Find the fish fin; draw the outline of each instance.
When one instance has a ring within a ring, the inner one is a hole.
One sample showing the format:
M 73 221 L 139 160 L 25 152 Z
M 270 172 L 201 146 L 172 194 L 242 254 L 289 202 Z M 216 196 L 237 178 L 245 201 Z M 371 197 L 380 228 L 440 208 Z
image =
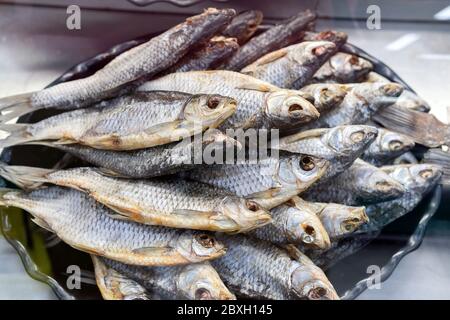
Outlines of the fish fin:
M 273 188 L 263 191 L 250 194 L 246 196 L 245 197 L 245 198 L 250 199 L 266 199 L 271 198 L 281 191 L 281 188 Z
M 251 81 L 253 82 L 248 82 L 244 84 L 240 85 L 236 87 L 237 89 L 250 90 L 262 92 L 274 92 L 276 87 L 269 85 L 259 81 Z
M 444 144 L 450 144 L 450 131 L 449 126 L 439 121 L 436 117 L 431 114 L 415 111 L 402 107 L 393 105 L 395 106 L 389 106 L 381 110 L 374 115 L 373 120 L 380 124 L 386 128 L 406 135 L 410 137 L 418 143 L 430 147 L 438 147 Z
M 35 189 L 39 187 L 44 183 L 48 182 L 46 175 L 56 170 L 31 167 L 21 166 L 10 166 L 6 163 L 0 162 L 0 176 L 13 183 L 23 189 Z
M 120 220 L 131 221 L 135 221 L 138 219 L 133 219 L 133 213 L 129 211 L 123 210 L 123 208 L 102 202 L 103 205 L 111 210 L 106 213 L 106 215 L 113 219 Z
M 318 129 L 313 129 L 304 131 L 294 134 L 281 138 L 279 143 L 280 145 L 289 143 L 304 139 L 309 138 L 321 137 L 322 136 L 330 130 L 327 128 L 316 128 Z
M 174 248 L 170 247 L 141 247 L 143 248 L 138 248 L 131 250 L 136 254 L 146 256 L 154 256 L 158 257 L 169 256 L 173 254 L 175 252 L 177 252 Z
M 310 265 L 314 265 L 314 263 L 302 252 L 296 246 L 292 244 L 289 244 L 282 246 L 290 257 L 291 257 L 291 259 L 295 260 L 301 263 L 301 264 Z
M 44 229 L 53 233 L 54 233 L 53 229 L 51 228 L 49 224 L 42 219 L 35 216 L 34 215 L 32 219 L 31 219 L 35 224 Z
M 105 176 L 111 177 L 124 178 L 130 178 L 125 175 L 123 175 L 112 170 L 107 168 L 101 167 L 97 167 L 99 168 L 96 168 L 99 173 Z
M 0 123 L 4 123 L 15 118 L 39 109 L 39 108 L 33 107 L 31 101 L 31 96 L 36 92 L 31 92 L 29 93 L 22 94 L 1 98 L 0 99 Z
M 4 198 L 4 195 L 11 192 L 18 192 L 18 190 L 17 189 L 7 188 L 0 188 L 0 206 L 4 206 L 8 207 L 9 206 L 6 202 Z
M 258 60 L 256 62 L 257 65 L 263 65 L 271 63 L 284 57 L 288 54 L 288 50 L 286 48 L 282 48 L 282 49 L 269 53 L 264 56 Z
M 35 139 L 27 132 L 29 124 L 0 124 L 0 131 L 4 132 L 9 133 L 9 136 L 4 139 L 0 140 L 0 148 L 4 148 L 16 145 L 24 144 Z

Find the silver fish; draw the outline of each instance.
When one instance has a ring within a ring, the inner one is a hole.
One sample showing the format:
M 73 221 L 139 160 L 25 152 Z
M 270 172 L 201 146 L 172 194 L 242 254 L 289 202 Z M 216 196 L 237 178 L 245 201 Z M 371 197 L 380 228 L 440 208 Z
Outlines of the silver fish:
M 336 47 L 333 43 L 324 41 L 307 41 L 280 49 L 267 54 L 241 70 L 242 73 L 270 83 L 281 88 L 291 88 L 298 89 L 308 82 L 314 74 L 320 67 L 335 51 Z
M 64 109 L 85 107 L 99 101 L 116 95 L 134 83 L 147 79 L 168 68 L 174 64 L 188 52 L 192 47 L 209 39 L 223 29 L 235 15 L 235 11 L 231 9 L 221 9 L 209 8 L 201 14 L 189 18 L 184 22 L 168 30 L 162 34 L 119 55 L 96 73 L 88 77 L 63 83 L 40 91 L 0 99 L 0 110 L 4 115 L 1 120 L 3 122 L 35 110 L 46 108 L 52 108 Z
M 305 200 L 321 202 L 333 202 L 346 205 L 363 205 L 371 203 L 395 199 L 401 197 L 405 191 L 403 186 L 396 180 L 380 169 L 364 161 L 357 159 L 347 170 L 337 176 L 322 183 L 313 186 L 305 193 L 302 196 Z
M 239 103 L 236 112 L 223 124 L 221 128 L 240 128 L 245 129 L 250 128 L 267 129 L 274 128 L 295 127 L 319 118 L 319 114 L 313 105 L 302 97 L 298 91 L 282 89 L 265 82 L 240 73 L 229 71 L 216 70 L 214 71 L 196 71 L 171 74 L 148 82 L 141 86 L 138 90 L 147 91 L 161 90 L 172 91 L 178 91 L 190 93 L 220 93 L 233 98 Z
M 297 260 L 293 260 L 285 251 L 269 243 L 240 235 L 228 237 L 221 237 L 221 241 L 225 241 L 230 248 L 225 256 L 212 262 L 212 264 L 221 276 L 225 284 L 239 297 L 257 299 L 274 299 L 278 300 L 295 299 L 308 299 L 312 300 L 323 299 L 339 299 L 334 289 L 322 271 L 303 255 Z
M 398 165 L 381 167 L 381 170 L 400 183 L 401 183 L 405 190 L 404 194 L 400 197 L 396 199 L 368 205 L 366 211 L 369 217 L 369 222 L 362 226 L 357 232 L 362 232 L 379 231 L 388 224 L 413 210 L 423 198 L 439 181 L 443 172 L 439 166 L 428 164 L 413 164 L 411 165 Z
M 311 22 L 317 17 L 314 13 L 308 10 L 306 10 L 290 18 L 289 20 L 274 26 L 249 40 L 246 44 L 242 46 L 234 56 L 227 62 L 222 65 L 221 69 L 237 71 L 252 63 L 264 55 L 275 50 L 277 50 L 295 42 L 299 39 L 299 35 L 307 26 Z
M 3 125 L 0 129 L 12 132 L 6 139 L 0 141 L 0 146 L 5 147 L 34 141 L 51 140 L 61 143 L 77 143 L 100 149 L 117 150 L 130 150 L 146 148 L 181 140 L 183 138 L 198 134 L 209 128 L 214 128 L 218 126 L 234 113 L 236 109 L 236 103 L 234 99 L 217 95 L 192 95 L 176 92 L 138 92 L 127 96 L 123 96 L 104 103 L 96 107 L 72 111 L 51 117 L 34 124 L 25 124 Z
M 152 266 L 166 266 L 199 262 L 216 258 L 224 254 L 226 250 L 224 246 L 209 234 L 187 230 L 178 230 L 161 227 L 153 227 L 127 221 L 112 219 L 113 212 L 83 193 L 75 190 L 58 187 L 51 187 L 27 193 L 20 191 L 3 190 L 0 196 L 0 205 L 17 207 L 27 211 L 33 215 L 33 221 L 40 226 L 54 233 L 66 243 L 79 250 L 130 264 Z
M 416 94 L 408 90 L 404 90 L 403 92 L 397 100 L 394 106 L 399 106 L 416 111 L 428 113 L 431 109 L 428 103 L 423 99 Z M 370 72 L 364 81 L 369 82 L 381 82 L 386 83 L 391 81 L 375 72 Z
M 369 221 L 369 219 L 365 212 L 365 207 L 359 207 L 349 206 L 333 203 L 327 203 L 311 202 L 305 201 L 298 197 L 296 197 L 290 200 L 296 203 L 297 207 L 301 207 L 314 213 L 320 220 L 330 239 L 335 240 L 347 236 L 355 231 L 363 224 Z
M 184 72 L 198 70 L 206 70 L 213 69 L 237 51 L 239 47 L 235 38 L 228 38 L 220 36 L 215 36 L 205 46 L 187 55 L 172 67 L 164 72 L 163 74 L 168 74 L 176 72 Z
M 237 197 L 232 194 L 201 183 L 173 179 L 165 180 L 160 179 L 150 180 L 124 179 L 106 176 L 99 169 L 88 167 L 63 170 L 56 170 L 17 166 L 7 166 L 0 164 L 0 175 L 22 187 L 34 187 L 36 182 L 49 183 L 82 191 L 114 211 L 110 216 L 114 218 L 129 220 L 151 225 L 160 225 L 175 228 L 179 228 L 231 232 L 247 231 L 271 222 L 270 213 L 261 208 L 254 202 Z
M 222 33 L 224 36 L 236 38 L 240 46 L 241 45 L 247 42 L 253 35 L 257 30 L 263 19 L 263 12 L 256 10 L 249 10 L 240 13 L 230 22 L 226 28 Z
M 321 115 L 334 108 L 339 106 L 342 102 L 346 96 L 347 92 L 344 87 L 339 84 L 334 84 L 324 83 L 322 84 L 311 84 L 307 86 L 301 88 L 301 92 L 303 92 L 306 94 L 310 94 L 314 99 L 314 105 Z
M 102 296 L 104 300 L 150 300 L 146 289 L 136 282 L 130 279 L 111 268 L 107 267 L 103 262 L 101 258 L 93 255 L 91 255 L 94 267 L 96 282 Z
M 305 130 L 315 128 L 320 128 L 333 127 L 341 125 L 364 124 L 369 121 L 376 112 L 394 103 L 396 98 L 400 95 L 403 89 L 400 85 L 393 83 L 384 84 L 380 83 L 363 83 L 359 84 L 355 84 L 343 85 L 348 91 L 342 103 L 337 107 L 332 109 L 324 114 L 317 120 L 308 124 L 303 125 L 300 129 Z
M 399 133 L 384 129 L 380 128 L 378 130 L 378 135 L 374 142 L 367 148 L 362 156 L 362 159 L 374 165 L 379 166 L 385 164 L 404 153 L 410 150 L 414 147 L 415 143 L 412 139 L 406 136 Z
M 312 82 L 320 83 L 324 82 L 341 83 L 350 83 L 361 82 L 373 68 L 372 63 L 362 58 L 355 55 L 339 52 L 334 55 L 325 63 L 321 67 L 315 74 L 313 77 Z
M 191 179 L 203 182 L 211 185 L 231 192 L 241 197 L 254 201 L 264 208 L 269 209 L 273 208 L 287 201 L 294 196 L 306 190 L 325 173 L 329 165 L 328 161 L 314 157 L 298 154 L 292 154 L 278 157 L 270 157 L 260 160 L 256 163 L 249 162 L 234 164 L 212 165 L 188 172 L 187 176 Z
M 232 300 L 236 299 L 223 283 L 219 275 L 213 267 L 207 262 L 190 264 L 181 266 L 161 267 L 146 267 L 129 265 L 108 259 L 100 258 L 104 264 L 131 279 L 139 283 L 149 291 L 158 295 L 160 299 L 195 300 Z
M 76 144 L 57 144 L 50 142 L 33 142 L 30 144 L 37 144 L 59 149 L 96 166 L 102 168 L 102 171 L 106 174 L 135 178 L 147 178 L 177 173 L 178 172 L 195 168 L 199 165 L 204 164 L 206 160 L 205 156 L 214 153 L 226 156 L 227 152 L 232 152 L 236 148 L 240 149 L 242 147 L 239 142 L 227 136 L 218 130 L 209 129 L 202 135 L 195 136 L 191 139 L 187 138 L 180 142 L 175 142 L 170 144 L 132 151 L 124 151 L 104 150 L 96 149 Z
M 279 245 L 285 245 L 290 243 L 301 244 L 309 248 L 320 249 L 327 249 L 330 245 L 330 239 L 328 234 L 317 215 L 312 211 L 294 202 L 289 201 L 288 203 L 279 206 L 271 210 L 272 219 L 272 223 L 260 228 L 258 228 L 248 233 L 250 235 L 256 238 L 270 242 Z
M 330 165 L 327 171 L 321 180 L 330 178 L 342 172 L 351 166 L 351 165 L 376 138 L 378 130 L 374 127 L 362 125 L 352 125 L 348 126 L 339 126 L 332 128 L 317 129 L 309 130 L 281 138 L 278 142 L 272 143 L 271 148 L 288 151 L 294 153 L 307 154 L 316 157 L 325 159 L 329 161 Z

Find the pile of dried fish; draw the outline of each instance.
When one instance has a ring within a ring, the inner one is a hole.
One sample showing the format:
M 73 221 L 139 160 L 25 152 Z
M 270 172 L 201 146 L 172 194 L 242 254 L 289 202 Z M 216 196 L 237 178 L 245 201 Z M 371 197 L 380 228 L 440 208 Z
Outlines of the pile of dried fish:
M 373 72 L 373 64 L 361 57 L 343 52 L 348 35 L 334 30 L 314 31 L 315 13 L 306 11 L 256 34 L 263 17 L 260 11 L 250 11 L 237 15 L 233 9 L 208 9 L 154 38 L 119 55 L 92 76 L 59 84 L 44 90 L 0 99 L 0 129 L 10 135 L 0 142 L 1 148 L 24 144 L 52 147 L 91 164 L 83 167 L 48 169 L 0 164 L 0 175 L 22 189 L 1 189 L 0 205 L 22 208 L 29 212 L 37 225 L 54 233 L 72 247 L 91 254 L 98 286 L 105 299 L 332 299 L 340 298 L 322 270 L 355 251 L 377 235 L 383 227 L 411 211 L 439 181 L 442 171 L 434 164 L 403 163 L 416 143 L 422 143 L 426 138 L 417 139 L 417 128 L 406 127 L 395 130 L 402 121 L 412 121 L 411 114 L 428 120 L 429 106 L 415 94 Z M 18 116 L 44 108 L 60 109 L 62 113 L 32 124 L 5 123 Z

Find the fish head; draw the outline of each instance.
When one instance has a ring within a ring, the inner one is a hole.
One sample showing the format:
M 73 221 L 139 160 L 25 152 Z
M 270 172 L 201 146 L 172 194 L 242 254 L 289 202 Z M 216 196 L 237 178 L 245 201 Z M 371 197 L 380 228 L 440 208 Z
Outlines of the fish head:
M 214 94 L 208 95 L 202 94 L 200 95 L 193 95 L 186 103 L 183 110 L 182 119 L 186 120 L 193 123 L 198 123 L 199 126 L 204 127 L 217 127 L 235 112 L 237 108 L 237 103 L 235 99 Z
M 294 243 L 303 244 L 306 248 L 323 249 L 328 249 L 331 244 L 330 239 L 320 220 L 315 213 L 305 208 L 287 207 L 285 226 L 289 239 Z
M 382 155 L 392 157 L 396 157 L 410 150 L 414 147 L 415 143 L 413 139 L 409 138 L 409 137 L 399 133 L 382 129 L 384 130 L 380 130 L 379 135 L 376 142 L 378 147 L 378 152 Z
M 380 169 L 370 165 L 366 165 L 359 168 L 353 172 L 354 176 L 353 183 L 355 184 L 354 188 L 356 197 L 361 199 L 365 202 L 371 202 L 372 200 L 378 202 L 395 199 L 403 195 L 406 191 L 402 184 Z
M 399 97 L 396 102 L 396 105 L 402 107 L 413 110 L 421 112 L 429 112 L 431 108 L 427 102 L 412 92 L 407 90 L 404 90 L 402 94 Z
M 263 12 L 256 10 L 249 10 L 239 14 L 238 16 L 234 18 L 224 32 L 224 34 L 232 36 L 237 36 L 240 43 L 244 42 L 253 35 L 262 21 L 263 17 Z
M 327 160 L 307 155 L 297 154 L 293 154 L 288 156 L 280 155 L 280 159 L 278 161 L 275 181 L 280 185 L 287 189 L 303 191 L 323 176 L 328 168 L 330 164 Z
M 334 43 L 326 41 L 306 41 L 294 46 L 293 45 L 290 55 L 291 60 L 295 63 L 301 66 L 306 67 L 315 65 L 323 63 L 336 49 L 336 45 Z
M 255 202 L 250 200 L 237 197 L 226 197 L 219 205 L 216 210 L 217 214 L 214 218 L 213 224 L 217 224 L 225 229 L 233 229 L 240 232 L 248 231 L 265 225 L 271 222 L 272 220 L 270 213 Z
M 405 165 L 388 166 L 380 168 L 385 172 L 391 177 L 399 182 L 407 189 L 422 194 L 426 193 L 435 185 L 439 182 L 442 175 L 442 170 L 439 166 L 431 164 L 407 164 Z
M 347 93 L 347 91 L 343 89 L 340 85 L 334 84 L 320 84 L 315 87 L 313 94 L 315 100 L 314 105 L 319 108 L 319 112 L 330 109 L 341 104 L 345 97 Z
M 374 141 L 377 136 L 378 132 L 377 128 L 371 126 L 361 125 L 350 125 L 346 126 L 338 126 L 328 130 L 321 139 L 323 143 L 333 150 L 336 155 L 343 156 L 352 156 L 357 157 Z
M 226 250 L 225 246 L 215 238 L 212 234 L 205 232 L 194 232 L 190 230 L 185 230 L 179 235 L 176 245 L 176 250 L 187 260 L 191 262 L 197 262 L 216 258 L 221 256 L 225 254 Z
M 194 300 L 235 300 L 236 298 L 228 289 L 224 284 L 215 269 L 207 262 L 190 264 L 183 267 L 176 280 L 178 290 L 183 299 Z
M 360 93 L 366 100 L 370 102 L 368 105 L 372 112 L 377 112 L 381 108 L 383 108 L 396 102 L 398 97 L 403 93 L 403 87 L 399 84 L 391 82 L 387 83 L 363 83 L 357 86 Z
M 187 18 L 186 23 L 186 28 L 189 28 L 185 32 L 191 31 L 192 36 L 198 35 L 196 36 L 200 39 L 206 39 L 211 37 L 219 31 L 224 29 L 232 20 L 236 15 L 236 11 L 233 9 L 226 9 L 206 8 L 204 12 L 198 15 Z
M 320 114 L 311 102 L 302 97 L 297 91 L 281 89 L 269 93 L 266 97 L 265 106 L 264 108 L 265 116 L 274 128 L 281 128 L 290 127 L 315 120 L 319 118 Z
M 341 74 L 351 74 L 357 79 L 363 79 L 373 68 L 372 63 L 367 60 L 352 54 L 341 53 L 337 53 L 331 57 L 329 61 L 331 68 Z
M 293 268 L 295 268 L 291 274 L 291 288 L 294 295 L 301 299 L 316 300 L 339 300 L 339 297 L 335 290 L 321 269 L 316 266 L 311 262 L 303 264 L 294 264 Z
M 334 204 L 326 204 L 321 213 L 321 220 L 325 227 L 335 238 L 352 233 L 356 230 L 363 224 L 369 221 L 369 219 L 367 215 L 364 207 L 354 207 L 342 205 Z

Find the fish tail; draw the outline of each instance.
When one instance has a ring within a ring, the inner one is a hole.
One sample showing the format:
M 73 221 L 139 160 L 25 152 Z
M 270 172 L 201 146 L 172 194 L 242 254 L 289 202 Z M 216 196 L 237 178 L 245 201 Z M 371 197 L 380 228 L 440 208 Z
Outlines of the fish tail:
M 0 140 L 0 148 L 4 148 L 16 145 L 24 144 L 35 139 L 27 133 L 28 124 L 0 124 L 0 131 L 4 132 L 9 133 L 9 136 L 4 139 Z
M 31 98 L 34 92 L 22 94 L 7 97 L 3 98 L 0 98 L 0 123 L 4 123 L 15 118 L 39 109 L 32 105 Z
M 23 166 L 11 166 L 3 162 L 0 162 L 0 176 L 9 181 L 13 183 L 23 189 L 35 189 L 39 187 L 44 183 L 48 182 L 46 175 L 56 170 L 39 168 Z
M 10 192 L 16 192 L 17 190 L 18 189 L 4 188 L 0 188 L 0 206 L 9 206 L 7 199 L 4 198 L 5 195 Z

